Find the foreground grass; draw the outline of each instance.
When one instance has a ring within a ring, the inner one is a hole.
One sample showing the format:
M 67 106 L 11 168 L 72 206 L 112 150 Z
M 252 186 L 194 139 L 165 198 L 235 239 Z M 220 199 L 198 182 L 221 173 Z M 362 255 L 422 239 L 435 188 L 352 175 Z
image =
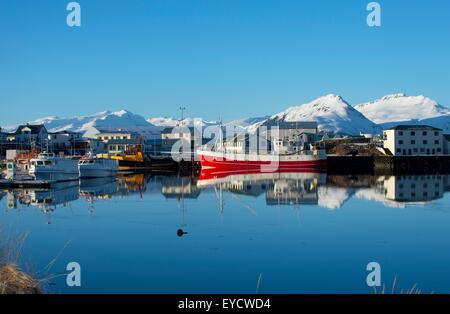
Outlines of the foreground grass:
M 41 294 L 42 292 L 38 281 L 33 278 L 29 275 L 21 271 L 16 265 L 12 264 L 8 264 L 3 266 L 0 265 L 0 294 Z
M 20 255 L 21 248 L 27 236 L 23 236 L 25 237 L 6 240 L 0 238 L 0 294 L 40 294 L 44 292 L 40 286 L 40 281 L 23 271 L 17 266 Z M 1 229 L 0 231 L 0 237 L 1 235 Z

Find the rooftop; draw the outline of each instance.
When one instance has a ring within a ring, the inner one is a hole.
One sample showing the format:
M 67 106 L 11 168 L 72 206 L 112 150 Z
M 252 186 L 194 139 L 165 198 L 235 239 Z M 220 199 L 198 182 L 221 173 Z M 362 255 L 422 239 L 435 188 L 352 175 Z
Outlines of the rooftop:
M 21 134 L 25 131 L 22 131 L 27 128 L 31 130 L 31 134 L 38 134 L 42 129 L 46 130 L 44 125 L 33 125 L 28 124 L 24 125 L 20 125 L 16 130 L 14 133 L 14 134 L 19 135 L 17 134 Z
M 429 130 L 442 131 L 442 129 L 437 128 L 427 125 L 399 125 L 392 127 L 385 130 Z
M 138 139 L 116 139 L 112 140 L 109 140 L 107 144 L 110 145 L 130 144 L 142 144 L 142 141 Z
M 66 130 L 62 130 L 64 131 L 52 132 L 47 133 L 51 135 L 64 134 L 82 134 L 81 132 L 77 132 Z

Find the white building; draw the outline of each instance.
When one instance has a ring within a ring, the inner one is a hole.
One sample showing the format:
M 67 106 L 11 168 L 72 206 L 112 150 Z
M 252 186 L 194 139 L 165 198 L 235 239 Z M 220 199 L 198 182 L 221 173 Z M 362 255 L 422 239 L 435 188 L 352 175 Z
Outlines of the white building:
M 383 144 L 385 149 L 388 149 L 395 156 L 431 155 L 440 155 L 444 153 L 444 139 L 442 129 L 435 128 L 430 126 L 422 125 L 398 125 L 400 126 L 393 127 L 384 131 Z
M 80 133 L 68 131 L 59 131 L 61 132 L 56 132 L 48 133 L 48 137 L 50 149 L 53 151 L 54 150 L 69 150 L 75 146 L 75 142 L 83 140 L 82 139 L 82 134 Z
M 146 151 L 146 142 L 144 136 L 136 132 L 117 130 L 119 131 L 101 131 L 94 136 L 96 140 L 104 143 L 106 147 L 106 152 L 113 155 L 122 154 L 131 151 L 135 150 L 140 149 L 144 152 Z M 91 144 L 97 144 L 95 141 Z
M 109 132 L 107 131 L 103 131 L 95 135 L 96 140 L 97 139 L 106 142 L 108 142 L 112 140 L 144 140 L 143 136 L 136 132 L 120 131 L 113 131 Z
M 442 137 L 444 137 L 444 154 L 449 155 L 450 155 L 450 135 L 448 134 L 446 134 Z
M 162 152 L 170 152 L 174 144 L 180 141 L 186 141 L 190 146 L 193 151 L 200 146 L 203 142 L 202 135 L 202 131 L 193 127 L 183 126 L 178 126 L 174 127 L 168 127 L 164 129 L 161 133 L 161 141 L 162 139 L 161 148 Z

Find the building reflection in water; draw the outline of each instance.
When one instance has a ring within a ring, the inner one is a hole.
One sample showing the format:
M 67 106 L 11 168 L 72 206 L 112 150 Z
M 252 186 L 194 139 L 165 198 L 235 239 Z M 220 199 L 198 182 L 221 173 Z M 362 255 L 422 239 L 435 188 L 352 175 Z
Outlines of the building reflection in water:
M 422 175 L 418 176 L 392 176 L 384 179 L 383 182 L 384 194 L 387 199 L 402 202 L 409 202 L 413 203 L 420 202 L 429 202 L 443 197 L 446 187 L 448 187 L 448 176 L 438 175 Z
M 235 198 L 241 196 L 265 197 L 265 202 L 268 206 L 273 205 L 290 205 L 309 204 L 334 209 L 344 206 L 345 202 L 354 197 L 375 202 L 382 202 L 385 206 L 396 207 L 404 207 L 408 204 L 424 204 L 443 197 L 444 193 L 450 190 L 450 175 L 389 176 L 328 176 L 318 173 L 251 173 L 247 174 L 225 173 L 218 174 L 203 172 L 199 178 L 168 176 L 151 176 L 139 174 L 114 178 L 106 178 L 76 181 L 57 184 L 51 189 L 20 189 L 8 191 L 0 191 L 0 200 L 4 201 L 11 210 L 19 205 L 34 206 L 47 213 L 54 211 L 59 206 L 64 206 L 80 198 L 92 204 L 97 200 L 103 201 L 115 198 L 123 198 L 136 195 L 144 199 L 148 194 L 162 195 L 169 200 L 174 199 L 184 204 L 184 199 L 198 199 L 202 193 L 215 193 L 218 200 L 219 211 L 223 212 L 223 197 L 226 192 Z M 210 205 L 217 206 L 216 202 Z

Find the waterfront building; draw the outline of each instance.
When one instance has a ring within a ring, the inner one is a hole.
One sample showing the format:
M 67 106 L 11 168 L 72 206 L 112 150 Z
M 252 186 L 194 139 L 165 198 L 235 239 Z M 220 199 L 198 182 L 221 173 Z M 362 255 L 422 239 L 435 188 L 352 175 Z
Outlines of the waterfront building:
M 102 141 L 96 140 L 98 139 L 86 138 L 80 138 L 82 139 L 72 141 L 68 149 L 71 154 L 77 156 L 83 156 L 89 154 L 87 153 L 91 153 L 95 155 L 98 154 L 103 154 L 107 153 L 107 144 Z
M 444 154 L 449 155 L 450 155 L 450 134 L 446 134 L 442 136 L 444 137 Z
M 24 125 L 20 125 L 15 132 L 7 135 L 7 142 L 14 142 L 19 145 L 30 147 L 34 147 L 45 148 L 48 143 L 48 134 L 47 130 L 44 125 L 35 125 L 28 124 Z
M 303 138 L 307 135 L 314 136 L 315 141 L 318 134 L 318 126 L 317 122 L 311 121 L 302 121 L 292 122 L 269 120 L 261 125 L 262 128 L 267 128 L 267 139 L 273 141 L 281 140 L 293 142 L 297 141 L 299 138 Z
M 203 143 L 202 131 L 193 127 L 183 126 L 178 126 L 174 127 L 167 127 L 162 130 L 161 135 L 162 142 L 161 145 L 161 152 L 170 152 L 174 144 L 180 141 L 185 141 L 190 144 L 190 148 L 194 151 Z
M 137 140 L 144 141 L 144 137 L 138 133 L 136 132 L 132 132 L 119 130 L 117 131 L 100 131 L 100 133 L 96 134 L 95 138 L 102 141 L 107 142 L 114 140 Z
M 0 158 L 4 158 L 4 157 L 6 153 L 6 146 L 8 133 L 2 132 L 2 130 L 0 126 Z
M 56 132 L 48 132 L 49 151 L 56 153 L 61 153 L 72 155 L 79 155 L 74 151 L 78 145 L 75 145 L 77 142 L 82 141 L 82 133 L 68 131 L 64 131 Z
M 117 131 L 102 131 L 95 135 L 95 139 L 102 142 L 106 144 L 106 150 L 108 154 L 117 155 L 123 154 L 128 151 L 134 150 L 138 147 L 140 147 L 144 153 L 146 150 L 146 142 L 145 137 L 136 132 L 119 130 Z
M 394 156 L 432 155 L 440 155 L 444 153 L 444 139 L 442 129 L 437 128 L 425 125 L 400 125 L 385 130 L 384 133 L 383 142 L 384 148 L 389 150 Z
M 112 140 L 108 140 L 106 143 L 107 149 L 107 153 L 113 155 L 120 155 L 130 151 L 135 150 L 139 147 L 144 151 L 145 151 L 144 147 L 144 141 L 140 139 L 114 139 Z

